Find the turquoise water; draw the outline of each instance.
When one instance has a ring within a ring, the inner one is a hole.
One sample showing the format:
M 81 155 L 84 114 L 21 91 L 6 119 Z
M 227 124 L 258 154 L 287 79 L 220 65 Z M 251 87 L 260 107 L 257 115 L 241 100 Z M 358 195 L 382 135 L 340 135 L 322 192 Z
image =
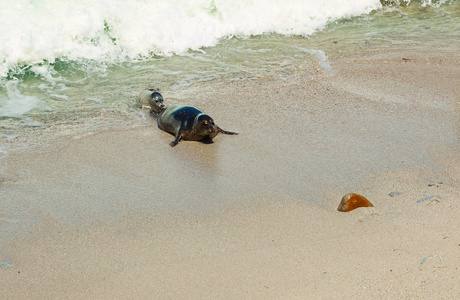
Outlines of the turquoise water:
M 388 49 L 406 47 L 424 50 L 437 48 L 458 53 L 460 49 L 460 1 L 421 1 L 401 2 L 353 1 L 339 8 L 334 0 L 318 5 L 308 1 L 286 1 L 280 9 L 275 9 L 279 2 L 267 3 L 254 1 L 251 6 L 230 5 L 228 1 L 191 1 L 177 13 L 171 5 L 184 4 L 180 0 L 164 5 L 163 10 L 152 18 L 139 14 L 150 1 L 132 1 L 129 5 L 120 3 L 117 11 L 105 11 L 104 1 L 84 1 L 92 10 L 88 17 L 79 16 L 78 11 L 86 8 L 68 1 L 43 1 L 19 1 L 18 6 L 26 17 L 41 17 L 45 31 L 38 35 L 30 29 L 40 25 L 0 22 L 2 32 L 8 32 L 0 44 L 0 53 L 4 56 L 0 81 L 0 158 L 6 157 L 12 141 L 22 138 L 21 149 L 26 151 L 41 143 L 27 138 L 31 132 L 41 131 L 40 139 L 57 140 L 61 136 L 77 136 L 104 129 L 145 125 L 145 116 L 135 105 L 136 96 L 146 88 L 158 87 L 166 99 L 195 98 L 203 89 L 210 90 L 233 81 L 250 80 L 266 77 L 281 81 L 289 81 L 299 72 L 320 76 L 331 74 L 333 69 L 328 60 L 328 55 L 353 52 L 358 48 Z M 14 10 L 5 1 L 0 4 L 0 11 Z M 62 17 L 61 24 L 51 22 L 53 16 Z M 61 31 L 54 30 L 57 24 L 63 27 Z M 75 17 L 64 16 L 71 10 Z M 10 48 L 15 42 L 17 46 L 14 51 Z M 143 22 L 131 22 L 133 18 Z M 16 18 L 12 12 L 9 18 Z

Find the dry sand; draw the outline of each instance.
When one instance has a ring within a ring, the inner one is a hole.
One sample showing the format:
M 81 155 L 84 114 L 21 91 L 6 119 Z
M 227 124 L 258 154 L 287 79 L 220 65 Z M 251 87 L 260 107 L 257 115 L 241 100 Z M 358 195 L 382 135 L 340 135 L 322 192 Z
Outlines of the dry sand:
M 330 56 L 333 73 L 314 78 L 300 72 L 285 82 L 268 78 L 234 83 L 184 102 L 203 108 L 223 129 L 240 132 L 238 136 L 218 136 L 212 144 L 182 142 L 175 148 L 168 147 L 172 136 L 157 129 L 153 120 L 149 127 L 99 133 L 74 140 L 62 149 L 47 153 L 10 156 L 0 164 L 0 227 L 2 231 L 0 254 L 1 298 L 16 299 L 70 298 L 75 299 L 226 299 L 254 298 L 262 299 L 458 299 L 460 295 L 460 193 L 459 94 L 460 62 L 458 53 L 423 53 L 397 49 L 392 52 L 363 52 Z M 349 192 L 361 193 L 374 204 L 375 208 L 361 208 L 345 214 L 335 210 L 342 196 Z M 390 192 L 400 192 L 400 196 L 390 197 Z M 444 182 L 429 186 L 434 181 Z

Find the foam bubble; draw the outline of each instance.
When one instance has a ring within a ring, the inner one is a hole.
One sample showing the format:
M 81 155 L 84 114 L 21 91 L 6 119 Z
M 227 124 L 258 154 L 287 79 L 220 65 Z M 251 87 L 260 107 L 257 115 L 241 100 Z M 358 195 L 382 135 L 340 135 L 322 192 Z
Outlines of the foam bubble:
M 15 80 L 13 81 L 8 81 L 5 85 L 7 97 L 0 97 L 0 117 L 21 117 L 39 104 L 40 104 L 41 100 L 34 96 L 27 96 L 21 94 L 18 88 L 19 80 Z

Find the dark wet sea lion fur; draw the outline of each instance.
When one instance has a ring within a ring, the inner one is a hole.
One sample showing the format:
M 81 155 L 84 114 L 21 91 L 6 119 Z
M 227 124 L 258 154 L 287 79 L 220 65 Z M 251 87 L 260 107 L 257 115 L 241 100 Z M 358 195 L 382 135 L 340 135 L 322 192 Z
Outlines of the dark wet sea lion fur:
M 163 110 L 158 116 L 157 120 L 159 128 L 174 135 L 175 137 L 174 141 L 169 144 L 172 147 L 176 146 L 180 140 L 205 141 L 210 141 L 219 133 L 231 135 L 238 134 L 236 133 L 223 130 L 216 125 L 211 117 L 195 107 L 180 105 L 172 105 Z

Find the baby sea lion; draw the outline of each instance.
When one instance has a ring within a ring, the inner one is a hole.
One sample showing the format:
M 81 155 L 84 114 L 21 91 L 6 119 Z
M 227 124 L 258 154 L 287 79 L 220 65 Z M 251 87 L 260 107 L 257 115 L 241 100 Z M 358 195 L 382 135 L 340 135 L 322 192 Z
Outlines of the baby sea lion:
M 177 145 L 181 139 L 197 141 L 204 141 L 206 140 L 211 141 L 219 132 L 225 134 L 233 135 L 238 133 L 236 133 L 223 130 L 216 125 L 211 117 L 194 107 L 181 105 L 172 105 L 163 110 L 159 115 L 157 120 L 159 128 L 176 136 L 175 137 L 174 141 L 170 143 L 171 148 Z
M 138 102 L 141 106 L 143 105 L 150 106 L 150 114 L 155 115 L 161 113 L 165 108 L 162 95 L 155 89 L 148 89 L 148 90 L 141 93 L 138 97 Z

